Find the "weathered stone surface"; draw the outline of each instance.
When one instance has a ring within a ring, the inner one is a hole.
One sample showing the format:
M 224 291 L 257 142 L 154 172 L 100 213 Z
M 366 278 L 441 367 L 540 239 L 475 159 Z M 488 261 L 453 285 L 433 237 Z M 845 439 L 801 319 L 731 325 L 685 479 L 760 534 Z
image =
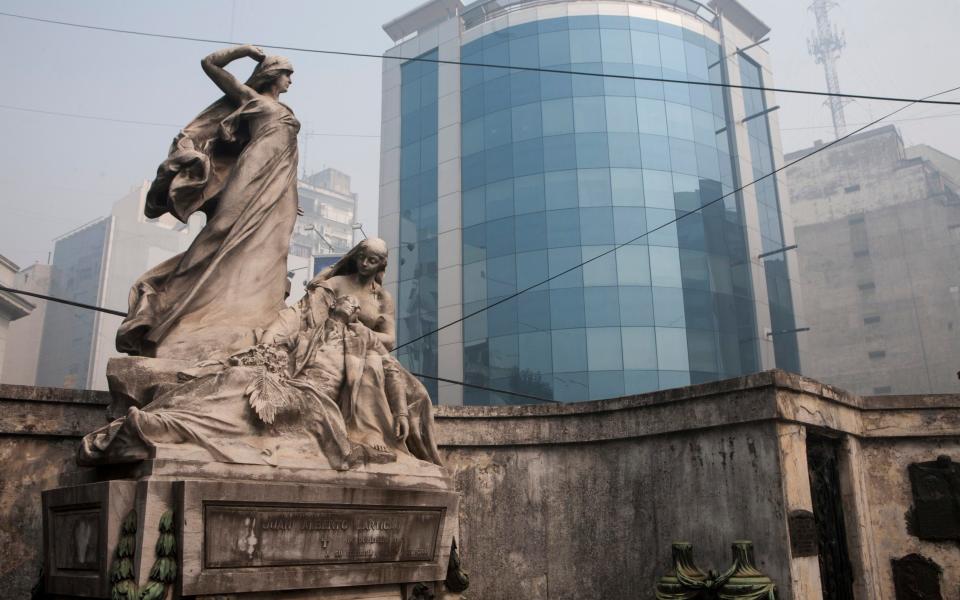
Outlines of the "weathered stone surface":
M 960 397 L 905 397 L 877 403 L 780 373 L 771 372 L 727 381 L 615 400 L 549 407 L 439 407 L 437 421 L 445 455 L 463 494 L 458 545 L 472 584 L 466 595 L 487 600 L 526 598 L 650 598 L 654 576 L 669 563 L 670 543 L 682 536 L 696 544 L 698 559 L 705 565 L 725 564 L 732 538 L 753 538 L 758 565 L 776 581 L 781 600 L 814 598 L 820 587 L 809 585 L 817 557 L 789 557 L 788 511 L 810 509 L 803 436 L 808 426 L 843 438 L 840 474 L 847 534 L 860 597 L 894 598 L 891 559 L 915 553 L 931 558 L 944 569 L 943 582 L 960 580 L 960 551 L 956 545 L 926 542 L 908 534 L 905 516 L 912 502 L 907 464 L 932 460 L 942 454 L 960 456 L 960 444 L 951 424 L 960 409 Z M 48 423 L 32 432 L 0 436 L 4 520 L 0 526 L 4 563 L 0 581 L 12 590 L 12 597 L 24 597 L 39 568 L 39 489 L 68 483 L 59 477 L 73 446 L 45 433 L 72 429 Z M 272 467 L 213 466 L 195 463 L 191 477 L 229 476 L 253 481 L 266 479 Z M 129 476 L 171 477 L 176 471 L 167 460 L 142 462 Z M 76 403 L 62 414 L 69 420 L 80 414 L 101 415 L 107 401 L 103 393 L 97 403 Z M 32 399 L 72 392 L 25 390 Z M 292 469 L 283 475 L 309 484 L 310 476 Z M 359 474 L 345 474 L 332 485 L 350 486 Z M 958 600 L 956 586 L 944 585 L 944 598 Z M 20 401 L 0 399 L 0 410 Z
M 0 435 L 0 589 L 11 598 L 28 598 L 30 589 L 38 582 L 42 561 L 42 508 L 40 499 L 42 491 L 62 484 L 64 466 L 72 462 L 77 440 L 30 434 L 16 436 Z M 0 401 L 0 413 L 5 408 Z
M 132 406 L 140 408 L 152 401 L 159 392 L 178 383 L 177 373 L 192 366 L 192 362 L 170 359 L 160 359 L 136 356 L 114 357 L 108 361 L 106 376 L 112 400 L 108 410 L 109 418 L 114 419 L 126 415 L 128 408 Z
M 670 568 L 670 544 L 677 540 L 694 540 L 702 564 L 728 564 L 729 543 L 734 539 L 750 539 L 755 542 L 759 567 L 777 581 L 789 581 L 789 546 L 780 489 L 776 430 L 771 423 L 595 443 L 561 444 L 447 449 L 447 461 L 465 498 L 460 512 L 463 559 L 471 573 L 471 593 L 481 598 L 509 598 L 509 580 L 518 597 L 533 599 L 585 598 L 644 598 L 652 595 L 652 581 Z
M 26 386 L 0 385 L 0 589 L 11 598 L 27 598 L 31 588 L 38 580 L 42 558 L 42 520 L 41 491 L 66 484 L 65 472 L 73 462 L 77 440 L 91 425 L 98 426 L 105 421 L 104 410 L 110 398 L 105 392 L 84 391 Z

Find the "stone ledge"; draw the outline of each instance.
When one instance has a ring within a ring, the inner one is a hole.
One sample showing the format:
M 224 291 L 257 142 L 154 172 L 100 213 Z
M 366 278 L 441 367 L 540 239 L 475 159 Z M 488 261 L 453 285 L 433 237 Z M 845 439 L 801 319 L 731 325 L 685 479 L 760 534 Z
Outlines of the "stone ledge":
M 90 404 L 100 406 L 107 406 L 111 400 L 110 393 L 106 391 L 88 390 L 5 384 L 0 384 L 0 402 L 10 400 L 30 402 L 64 403 L 73 404 Z
M 12 400 L 0 397 L 0 435 L 27 436 L 46 436 L 79 438 L 107 424 L 108 420 L 105 405 L 100 403 L 85 403 L 61 401 Z
M 732 392 L 773 388 L 800 391 L 844 404 L 860 407 L 862 402 L 861 398 L 853 394 L 799 375 L 775 369 L 735 378 L 630 396 L 585 402 L 502 406 L 456 406 L 442 405 L 436 408 L 435 415 L 439 418 L 505 418 L 553 416 L 618 411 L 697 398 L 728 394 Z
M 587 443 L 730 426 L 757 421 L 779 421 L 826 428 L 861 437 L 933 437 L 960 434 L 960 395 L 906 395 L 863 398 L 808 378 L 778 370 L 771 370 L 736 378 L 619 398 L 567 404 L 500 406 L 438 406 L 436 410 L 440 446 L 473 446 Z M 111 398 L 109 392 L 0 384 L 0 435 L 79 437 L 103 425 Z

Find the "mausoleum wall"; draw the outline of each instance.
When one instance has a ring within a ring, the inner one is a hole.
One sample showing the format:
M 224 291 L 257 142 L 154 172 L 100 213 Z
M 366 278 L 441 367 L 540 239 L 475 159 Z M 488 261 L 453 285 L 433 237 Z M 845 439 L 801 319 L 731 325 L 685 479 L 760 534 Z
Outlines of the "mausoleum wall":
M 960 397 L 924 396 L 863 399 L 798 376 L 772 371 L 735 379 L 624 398 L 574 404 L 486 407 L 438 407 L 436 417 L 442 452 L 461 494 L 459 543 L 465 568 L 471 573 L 470 598 L 652 598 L 654 581 L 670 568 L 670 543 L 691 541 L 699 568 L 723 570 L 730 564 L 730 543 L 740 538 L 754 541 L 757 566 L 777 583 L 779 599 L 820 598 L 820 575 L 817 556 L 791 550 L 790 517 L 796 511 L 813 510 L 807 451 L 812 438 L 835 441 L 847 545 L 857 599 L 894 597 L 891 560 L 918 553 L 941 567 L 941 593 L 946 600 L 959 600 L 960 550 L 955 541 L 924 542 L 912 534 L 906 519 L 914 500 L 907 466 L 946 455 L 960 461 Z M 40 491 L 62 485 L 81 436 L 105 422 L 108 393 L 0 385 L 0 589 L 5 597 L 25 598 L 38 577 L 42 547 Z

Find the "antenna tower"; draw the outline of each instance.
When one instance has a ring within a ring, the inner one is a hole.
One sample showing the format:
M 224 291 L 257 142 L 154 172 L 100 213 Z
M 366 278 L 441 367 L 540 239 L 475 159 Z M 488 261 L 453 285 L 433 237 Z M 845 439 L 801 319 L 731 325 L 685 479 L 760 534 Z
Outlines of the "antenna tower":
M 832 0 L 813 0 L 809 8 L 814 14 L 816 22 L 816 29 L 807 40 L 809 54 L 815 58 L 816 63 L 823 65 L 828 93 L 836 94 L 840 92 L 836 62 L 845 46 L 844 33 L 831 25 L 829 17 L 829 10 L 839 5 Z M 830 108 L 835 136 L 839 138 L 846 133 L 846 125 L 843 107 L 850 100 L 831 95 L 825 102 Z

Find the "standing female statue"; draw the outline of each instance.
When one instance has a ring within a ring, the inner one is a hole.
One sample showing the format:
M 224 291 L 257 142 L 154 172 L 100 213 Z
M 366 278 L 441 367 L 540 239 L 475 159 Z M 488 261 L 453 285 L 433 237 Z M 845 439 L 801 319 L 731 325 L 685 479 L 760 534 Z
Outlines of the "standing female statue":
M 147 195 L 145 215 L 152 219 L 168 212 L 185 223 L 196 210 L 207 214 L 207 223 L 187 251 L 156 266 L 139 278 L 130 292 L 129 313 L 117 333 L 117 349 L 128 354 L 195 361 L 229 354 L 254 343 L 254 330 L 265 327 L 283 305 L 288 245 L 297 214 L 296 176 L 298 159 L 297 136 L 300 125 L 290 108 L 278 100 L 291 84 L 292 64 L 281 56 L 267 56 L 259 48 L 247 45 L 217 51 L 202 60 L 202 68 L 225 95 L 190 122 L 175 139 Z M 249 57 L 259 63 L 246 83 L 240 83 L 223 67 L 240 57 Z

